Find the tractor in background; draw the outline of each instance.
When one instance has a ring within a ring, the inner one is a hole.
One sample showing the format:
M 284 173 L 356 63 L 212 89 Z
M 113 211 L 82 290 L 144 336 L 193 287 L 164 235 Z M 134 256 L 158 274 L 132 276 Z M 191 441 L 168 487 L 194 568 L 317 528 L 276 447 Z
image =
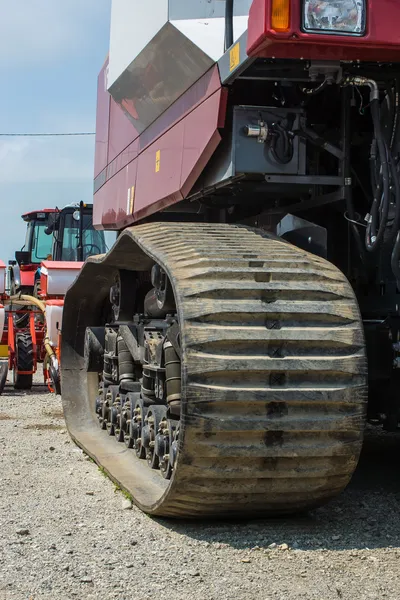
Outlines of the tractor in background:
M 43 364 L 44 379 L 51 391 L 60 393 L 59 353 L 63 304 L 65 293 L 77 275 L 87 257 L 93 254 L 101 254 L 107 251 L 104 233 L 94 230 L 92 222 L 92 205 L 81 203 L 69 205 L 62 209 L 46 209 L 25 214 L 22 218 L 28 223 L 24 247 L 15 253 L 15 260 L 10 261 L 6 275 L 4 262 L 0 264 L 0 279 L 3 283 L 3 275 L 8 282 L 0 291 L 1 304 L 0 309 L 0 334 L 1 338 L 0 355 L 2 359 L 0 371 L 0 392 L 4 388 L 8 369 L 12 371 L 14 389 L 29 390 L 32 386 L 33 375 L 39 363 Z

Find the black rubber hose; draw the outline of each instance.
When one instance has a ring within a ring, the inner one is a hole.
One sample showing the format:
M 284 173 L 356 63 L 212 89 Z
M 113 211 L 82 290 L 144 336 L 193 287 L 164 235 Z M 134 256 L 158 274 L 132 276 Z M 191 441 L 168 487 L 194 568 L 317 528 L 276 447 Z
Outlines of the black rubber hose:
M 399 174 L 398 174 L 394 158 L 391 154 L 390 159 L 390 169 L 395 198 L 395 214 L 392 226 L 392 233 L 391 238 L 394 239 L 396 235 L 400 228 L 400 187 Z
M 351 177 L 351 119 L 349 95 L 350 90 L 344 87 L 342 91 L 341 118 L 341 137 L 342 139 L 341 148 L 343 152 L 343 159 L 342 168 L 344 177 L 347 178 Z M 344 193 L 346 204 L 346 210 L 351 221 L 350 226 L 362 265 L 365 263 L 365 250 L 362 238 L 359 231 L 358 227 L 355 223 L 357 216 L 354 207 L 352 190 L 352 186 L 344 186 Z
M 390 142 L 390 149 L 392 152 L 394 144 L 396 140 L 397 136 L 399 121 L 400 99 L 400 82 L 398 78 L 396 78 L 395 82 L 393 103 L 394 107 L 393 123 L 392 134 Z
M 369 252 L 375 251 L 382 241 L 387 223 L 389 209 L 390 187 L 390 182 L 388 158 L 388 149 L 384 139 L 380 119 L 379 99 L 373 99 L 371 102 L 371 111 L 375 135 L 382 174 L 382 195 L 380 192 L 380 186 L 378 185 L 375 193 L 370 215 L 371 217 L 366 232 L 366 247 Z
M 234 0 L 226 0 L 225 5 L 225 51 L 233 45 L 234 41 L 233 13 L 234 4 Z

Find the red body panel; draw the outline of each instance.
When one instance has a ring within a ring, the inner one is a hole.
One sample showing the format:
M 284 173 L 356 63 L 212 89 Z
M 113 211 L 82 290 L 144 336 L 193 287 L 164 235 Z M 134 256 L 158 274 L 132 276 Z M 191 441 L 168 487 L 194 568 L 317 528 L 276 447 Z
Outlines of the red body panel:
M 400 61 L 400 2 L 396 0 L 367 0 L 367 26 L 366 35 L 362 37 L 338 35 L 325 35 L 305 33 L 301 30 L 302 7 L 303 3 L 299 0 L 291 0 L 290 32 L 278 33 L 271 29 L 271 0 L 254 0 L 250 10 L 248 29 L 248 54 L 253 56 L 283 58 L 300 58 L 320 60 L 327 60 Z
M 83 266 L 84 262 L 68 261 L 51 261 L 45 260 L 47 261 L 42 261 L 41 265 L 48 269 L 63 270 L 67 269 L 74 270 L 80 270 Z
M 218 68 L 215 66 L 197 82 L 145 131 L 138 138 L 132 125 L 117 105 L 114 106 L 120 113 L 114 112 L 113 130 L 109 137 L 108 151 L 110 158 L 120 147 L 120 152 L 95 180 L 94 225 L 99 228 L 114 229 L 121 229 L 137 220 L 164 208 L 180 200 L 188 193 L 216 148 L 220 140 L 218 129 L 223 123 L 225 114 L 226 96 L 221 86 Z M 113 99 L 110 103 L 110 117 L 113 113 Z M 132 141 L 125 145 L 130 135 Z
M 34 279 L 36 271 L 38 267 L 38 265 L 33 265 L 30 269 L 29 266 L 20 269 L 20 283 L 21 287 L 34 287 Z
M 97 100 L 96 125 L 95 159 L 95 170 L 94 174 L 95 178 L 107 165 L 108 161 L 108 146 L 109 124 L 109 118 L 110 102 L 111 98 L 106 89 L 106 79 L 108 64 L 108 58 L 98 77 Z

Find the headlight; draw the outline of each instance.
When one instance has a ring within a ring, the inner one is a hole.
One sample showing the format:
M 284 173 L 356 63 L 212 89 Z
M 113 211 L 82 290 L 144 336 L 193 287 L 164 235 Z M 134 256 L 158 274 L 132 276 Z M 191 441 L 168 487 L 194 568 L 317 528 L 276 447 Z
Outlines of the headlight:
M 361 35 L 365 34 L 365 15 L 366 11 L 365 4 L 365 0 L 305 0 L 304 5 L 304 30 L 312 32 Z

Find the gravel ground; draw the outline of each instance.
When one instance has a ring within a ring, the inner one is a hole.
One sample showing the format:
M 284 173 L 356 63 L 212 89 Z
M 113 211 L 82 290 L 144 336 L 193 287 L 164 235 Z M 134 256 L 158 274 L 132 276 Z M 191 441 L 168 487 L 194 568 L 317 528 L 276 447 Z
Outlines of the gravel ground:
M 18 393 L 7 387 L 0 399 L 0 599 L 88 599 L 149 600 L 155 597 L 198 600 L 252 599 L 265 600 L 310 599 L 316 600 L 400 598 L 400 481 L 397 458 L 400 454 L 400 439 L 393 435 L 368 432 L 362 460 L 352 484 L 338 500 L 306 517 L 287 520 L 249 520 L 245 522 L 179 522 L 151 519 L 135 508 L 129 511 L 130 503 L 99 470 L 69 439 L 62 416 L 60 399 L 47 393 L 44 387 L 36 385 L 30 394 Z

